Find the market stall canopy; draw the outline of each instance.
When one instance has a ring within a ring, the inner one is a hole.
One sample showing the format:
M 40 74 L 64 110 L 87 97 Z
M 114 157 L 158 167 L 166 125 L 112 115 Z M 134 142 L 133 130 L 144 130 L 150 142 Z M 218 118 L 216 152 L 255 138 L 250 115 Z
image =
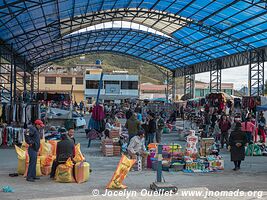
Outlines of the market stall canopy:
M 63 58 L 87 53 L 102 52 L 128 55 L 168 69 L 172 71 L 183 68 L 193 68 L 196 73 L 210 70 L 209 61 L 215 61 L 219 58 L 224 58 L 228 56 L 241 55 L 255 49 L 265 48 L 267 39 L 267 17 L 266 2 L 258 0 L 254 1 L 244 0 L 194 0 L 190 1 L 150 0 L 116 0 L 112 1 L 102 0 L 71 0 L 57 1 L 47 0 L 37 1 L 15 0 L 0 0 L 0 48 L 5 48 L 5 51 L 13 51 L 17 62 L 25 62 L 31 71 L 43 64 Z M 235 66 L 240 62 L 235 60 L 234 64 L 222 65 L 226 68 Z M 178 76 L 183 75 L 184 70 L 176 70 Z M 242 59 L 243 66 L 250 59 Z

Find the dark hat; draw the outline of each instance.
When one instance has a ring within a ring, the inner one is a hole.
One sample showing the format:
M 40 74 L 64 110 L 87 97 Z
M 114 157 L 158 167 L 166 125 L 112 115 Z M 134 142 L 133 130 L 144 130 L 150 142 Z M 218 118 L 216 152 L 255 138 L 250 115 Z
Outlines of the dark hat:
M 67 132 L 65 128 L 64 127 L 60 127 L 58 130 L 59 133 L 66 133 Z
M 137 134 L 137 136 L 140 136 L 145 134 L 145 131 L 141 130 L 139 130 Z
M 241 122 L 236 122 L 235 128 L 241 128 L 242 127 Z

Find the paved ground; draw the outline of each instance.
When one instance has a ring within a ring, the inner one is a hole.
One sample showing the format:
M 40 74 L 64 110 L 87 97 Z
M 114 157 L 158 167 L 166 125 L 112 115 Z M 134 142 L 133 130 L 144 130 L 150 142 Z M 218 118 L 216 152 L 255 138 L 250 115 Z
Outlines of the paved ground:
M 85 133 L 81 132 L 76 135 L 77 140 L 81 143 L 82 151 L 85 155 L 93 170 L 89 182 L 81 184 L 63 184 L 52 181 L 47 177 L 42 177 L 40 181 L 33 183 L 26 182 L 22 176 L 12 178 L 7 175 L 16 171 L 17 162 L 15 150 L 11 149 L 0 149 L 0 187 L 8 185 L 13 187 L 16 192 L 8 194 L 0 192 L 0 200 L 17 199 L 43 199 L 48 198 L 60 200 L 63 199 L 88 199 L 89 197 L 95 199 L 103 199 L 105 196 L 92 197 L 92 191 L 97 188 L 100 194 L 104 194 L 106 185 L 112 176 L 115 170 L 120 157 L 102 157 L 100 150 L 100 141 L 93 141 L 90 149 L 86 148 L 87 144 Z M 267 169 L 266 165 L 267 161 L 267 157 L 247 157 L 245 162 L 242 165 L 242 169 L 237 172 L 232 171 L 232 163 L 230 162 L 229 153 L 225 150 L 222 154 L 225 160 L 225 170 L 219 173 L 197 174 L 187 174 L 180 172 L 170 173 L 164 171 L 164 177 L 166 181 L 178 187 L 181 191 L 177 192 L 179 196 L 172 195 L 166 199 L 198 199 L 203 199 L 203 197 L 182 197 L 182 191 L 232 191 L 240 190 L 241 191 L 266 191 L 262 194 L 258 193 L 253 197 L 243 197 L 244 200 L 249 199 L 255 199 L 259 196 L 263 195 L 263 199 L 267 199 Z M 145 191 L 141 189 L 149 189 L 149 185 L 156 180 L 156 173 L 153 171 L 145 171 L 141 172 L 130 172 L 124 183 L 128 186 L 127 192 L 137 191 L 138 193 L 129 199 L 145 199 L 152 198 L 148 196 L 144 197 Z M 168 143 L 173 142 L 183 143 L 177 139 L 178 137 L 176 133 L 173 133 L 163 136 L 164 142 Z M 234 198 L 226 198 L 213 196 L 211 199 L 236 199 Z M 112 199 L 119 198 L 113 193 Z M 158 199 L 163 197 L 153 197 L 153 199 Z M 125 192 L 123 199 L 127 196 Z

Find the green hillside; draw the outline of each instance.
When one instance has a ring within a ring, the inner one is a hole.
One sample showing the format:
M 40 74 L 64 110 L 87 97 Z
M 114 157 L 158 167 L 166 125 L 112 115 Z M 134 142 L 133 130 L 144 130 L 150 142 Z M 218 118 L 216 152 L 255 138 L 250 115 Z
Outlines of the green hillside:
M 86 54 L 88 55 L 84 55 L 84 59 L 80 59 L 80 57 L 76 57 L 58 61 L 54 63 L 62 66 L 72 66 L 76 64 L 94 64 L 96 60 L 101 60 L 102 62 L 102 66 L 104 71 L 107 70 L 125 70 L 129 72 L 131 74 L 141 74 L 141 78 L 140 78 L 142 83 L 146 82 L 150 82 L 156 84 L 163 84 L 166 78 L 155 66 L 145 62 L 125 56 L 110 54 Z M 183 81 L 182 79 L 177 79 L 179 87 L 181 85 Z

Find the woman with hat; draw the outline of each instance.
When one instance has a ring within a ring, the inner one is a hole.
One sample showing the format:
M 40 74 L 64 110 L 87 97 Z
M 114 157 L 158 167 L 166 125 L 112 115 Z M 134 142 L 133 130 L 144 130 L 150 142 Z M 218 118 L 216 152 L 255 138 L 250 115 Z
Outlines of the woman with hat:
M 242 126 L 240 122 L 236 122 L 235 128 L 231 133 L 229 139 L 230 150 L 231 154 L 231 161 L 233 161 L 235 166 L 233 170 L 235 171 L 240 169 L 241 161 L 243 161 L 245 158 L 245 147 L 247 143 L 247 138 L 245 132 L 244 132 L 241 130 Z

